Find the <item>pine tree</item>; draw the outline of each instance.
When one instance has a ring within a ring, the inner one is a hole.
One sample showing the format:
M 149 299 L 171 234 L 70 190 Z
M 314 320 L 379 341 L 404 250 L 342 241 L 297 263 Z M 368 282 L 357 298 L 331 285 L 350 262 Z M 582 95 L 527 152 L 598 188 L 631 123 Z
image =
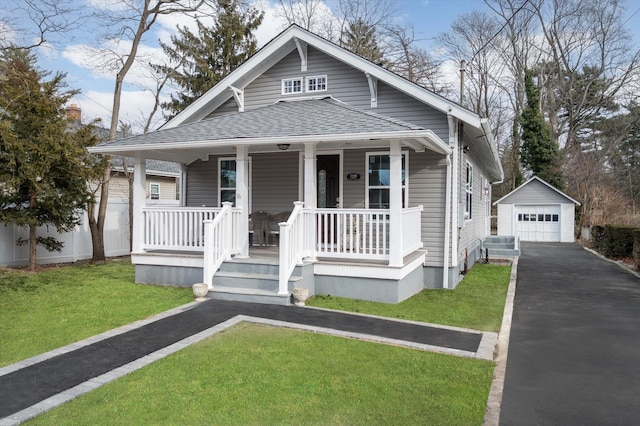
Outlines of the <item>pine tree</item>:
M 17 244 L 29 244 L 29 268 L 34 271 L 36 264 L 36 246 L 41 245 L 50 251 L 60 251 L 64 244 L 53 237 L 40 237 L 35 233 L 38 226 L 51 226 L 60 232 L 70 231 L 80 220 L 81 214 L 91 196 L 87 183 L 101 167 L 94 167 L 101 160 L 88 154 L 85 148 L 97 142 L 90 127 L 73 128 L 66 116 L 65 103 L 78 92 L 65 90 L 64 74 L 56 74 L 51 80 L 45 81 L 48 74 L 36 69 L 34 55 L 22 50 L 6 50 L 0 57 L 0 223 L 13 224 L 29 228 L 29 238 L 17 240 Z
M 163 49 L 172 62 L 172 66 L 154 65 L 157 70 L 166 75 L 180 88 L 163 107 L 169 111 L 171 116 L 177 114 L 230 73 L 256 52 L 257 42 L 254 32 L 262 22 L 263 14 L 254 8 L 242 12 L 239 0 L 218 0 L 218 14 L 215 24 L 210 28 L 197 19 L 197 32 L 193 33 L 185 27 L 178 28 L 178 34 L 171 37 L 171 44 L 161 43 Z
M 380 48 L 377 40 L 375 27 L 369 25 L 359 18 L 355 22 L 350 22 L 341 37 L 340 42 L 341 46 L 358 55 L 374 63 L 379 64 L 384 62 L 384 53 Z
M 540 93 L 533 80 L 533 76 L 530 70 L 525 70 L 525 82 L 526 104 L 520 117 L 521 135 L 522 139 L 520 157 L 522 164 L 529 169 L 537 176 L 558 188 L 564 187 L 560 166 L 560 154 L 558 146 L 552 139 L 550 127 L 545 121 L 540 110 Z

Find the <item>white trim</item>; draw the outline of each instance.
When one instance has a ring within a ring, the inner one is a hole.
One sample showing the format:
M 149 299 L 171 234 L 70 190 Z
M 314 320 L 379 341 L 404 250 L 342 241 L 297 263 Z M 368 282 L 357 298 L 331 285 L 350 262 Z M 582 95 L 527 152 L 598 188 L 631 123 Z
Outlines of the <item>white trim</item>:
M 170 128 L 189 121 L 197 120 L 205 111 L 200 110 L 211 103 L 229 86 L 244 87 L 264 72 L 264 68 L 272 65 L 278 60 L 296 48 L 296 42 L 304 42 L 312 46 L 316 49 L 380 80 L 392 87 L 444 113 L 448 113 L 462 120 L 467 124 L 478 129 L 482 128 L 482 120 L 480 116 L 458 104 L 417 85 L 338 46 L 296 25 L 292 25 L 273 39 L 239 67 L 206 93 L 165 124 L 162 128 Z
M 229 88 L 232 92 L 235 100 L 238 106 L 238 111 L 240 112 L 244 112 L 244 89 L 242 89 L 236 88 L 232 86 L 229 86 Z
M 576 205 L 580 207 L 581 203 L 575 200 L 563 192 L 559 190 L 553 186 L 537 176 L 534 176 L 528 180 L 517 188 L 493 203 L 494 206 L 501 202 L 515 193 L 533 181 L 536 180 L 540 182 L 557 193 L 561 195 Z M 521 202 L 517 204 L 522 204 Z
M 340 277 L 353 277 L 377 279 L 399 280 L 404 278 L 411 272 L 424 263 L 427 252 L 425 249 L 422 254 L 407 264 L 400 266 L 376 265 L 363 265 L 325 261 L 314 263 L 314 274 L 318 275 Z
M 302 41 L 297 38 L 292 39 L 294 40 L 296 47 L 300 57 L 301 63 L 300 71 L 302 72 L 306 72 L 307 70 L 307 57 L 308 59 L 307 52 L 307 43 L 306 43 Z
M 473 175 L 474 173 L 474 166 L 469 160 L 465 160 L 465 191 L 464 216 L 465 222 L 473 220 L 473 201 L 474 187 L 473 189 L 474 179 Z
M 324 92 L 328 90 L 328 78 L 326 74 L 322 75 L 314 75 L 305 77 L 305 92 L 308 93 L 313 93 Z M 310 80 L 312 80 L 315 79 L 316 81 L 316 87 L 318 87 L 318 80 L 320 79 L 324 79 L 324 87 L 323 89 L 319 89 L 311 90 L 309 86 L 310 82 Z
M 153 182 L 149 182 L 149 189 L 148 187 L 149 193 L 148 200 L 160 200 L 161 198 L 161 184 L 159 183 Z M 153 198 L 154 193 L 152 189 L 153 187 L 157 187 L 157 198 Z
M 294 95 L 304 93 L 304 81 L 303 77 L 295 77 L 291 78 L 283 78 L 281 81 L 281 95 Z M 285 89 L 288 82 L 292 83 L 291 87 L 292 91 L 288 93 Z M 300 83 L 299 88 L 300 86 L 300 91 L 294 91 L 295 87 L 295 81 Z
M 370 190 L 369 181 L 369 157 L 375 155 L 385 155 L 390 156 L 391 152 L 389 151 L 369 151 L 365 153 L 365 165 L 364 169 L 365 177 L 365 208 L 369 210 L 369 188 Z M 402 208 L 407 208 L 409 199 L 409 151 L 402 149 L 401 153 L 404 159 L 405 167 L 405 184 L 403 185 L 404 191 L 404 195 L 403 199 L 404 205 Z M 378 186 L 373 189 L 379 188 L 382 189 L 391 187 L 382 186 Z M 376 207 L 380 209 L 384 207 Z
M 445 155 L 453 151 L 431 130 L 405 130 L 403 131 L 360 133 L 314 135 L 284 136 L 261 138 L 241 138 L 210 140 L 200 140 L 185 142 L 169 142 L 149 144 L 114 145 L 88 147 L 88 151 L 92 153 L 101 153 L 110 154 L 162 150 L 197 148 L 208 148 L 225 147 L 231 145 L 271 145 L 281 143 L 302 143 L 365 141 L 374 139 L 413 139 L 419 141 L 432 151 Z
M 222 173 L 221 164 L 224 161 L 232 161 L 236 164 L 236 157 L 218 157 L 217 177 L 218 189 L 217 196 L 218 206 L 222 206 L 221 196 L 221 192 L 223 189 L 228 191 L 233 190 L 236 195 L 237 194 L 237 177 L 236 180 L 236 186 L 232 187 L 228 187 L 222 188 L 221 185 L 221 171 Z M 235 195 L 234 196 L 234 207 L 235 205 Z M 237 165 L 236 167 L 236 173 L 237 171 Z
M 371 97 L 371 101 L 370 104 L 371 108 L 377 108 L 377 95 L 378 89 L 377 78 L 372 76 L 370 73 L 366 72 L 365 75 L 367 79 Z

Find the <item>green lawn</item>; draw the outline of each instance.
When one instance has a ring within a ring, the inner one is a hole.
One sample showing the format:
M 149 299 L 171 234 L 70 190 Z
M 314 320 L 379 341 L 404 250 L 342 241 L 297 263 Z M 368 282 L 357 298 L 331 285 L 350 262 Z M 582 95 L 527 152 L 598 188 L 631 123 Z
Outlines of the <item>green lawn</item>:
M 455 290 L 425 290 L 414 296 L 398 304 L 389 304 L 342 298 L 331 296 L 317 296 L 307 301 L 308 305 L 313 306 L 397 318 L 449 325 L 487 331 L 499 332 L 510 275 L 510 266 L 476 264 L 469 272 Z
M 0 269 L 0 360 L 1 367 L 129 323 L 189 302 L 193 300 L 191 289 L 134 284 L 134 268 L 127 259 L 98 265 L 70 266 L 49 269 L 36 273 Z
M 251 425 L 274 424 L 382 424 L 482 425 L 494 363 L 330 336 L 244 323 L 161 360 L 34 419 L 33 424 L 54 425 L 99 424 L 103 425 L 140 424 L 232 424 Z

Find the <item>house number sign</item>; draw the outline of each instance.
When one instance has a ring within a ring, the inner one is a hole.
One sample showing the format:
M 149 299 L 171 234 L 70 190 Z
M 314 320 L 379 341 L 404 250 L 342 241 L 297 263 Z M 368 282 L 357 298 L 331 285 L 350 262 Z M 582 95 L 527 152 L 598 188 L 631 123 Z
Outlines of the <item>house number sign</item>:
M 358 181 L 360 178 L 360 174 L 358 173 L 348 173 L 347 176 L 347 180 L 352 181 Z

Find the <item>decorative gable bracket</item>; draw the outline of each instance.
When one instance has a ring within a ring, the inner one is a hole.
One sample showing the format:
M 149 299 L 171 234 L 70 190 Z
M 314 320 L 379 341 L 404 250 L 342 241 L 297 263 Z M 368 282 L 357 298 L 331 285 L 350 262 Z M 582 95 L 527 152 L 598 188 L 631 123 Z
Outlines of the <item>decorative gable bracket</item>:
M 301 60 L 301 72 L 306 72 L 307 70 L 307 43 L 297 38 L 294 38 L 294 41 Z
M 229 88 L 232 92 L 235 100 L 238 106 L 238 111 L 240 112 L 244 112 L 244 89 L 242 89 L 236 88 L 232 86 L 229 86 Z
M 368 73 L 365 73 L 366 77 L 368 81 L 371 97 L 371 108 L 377 108 L 377 78 Z

